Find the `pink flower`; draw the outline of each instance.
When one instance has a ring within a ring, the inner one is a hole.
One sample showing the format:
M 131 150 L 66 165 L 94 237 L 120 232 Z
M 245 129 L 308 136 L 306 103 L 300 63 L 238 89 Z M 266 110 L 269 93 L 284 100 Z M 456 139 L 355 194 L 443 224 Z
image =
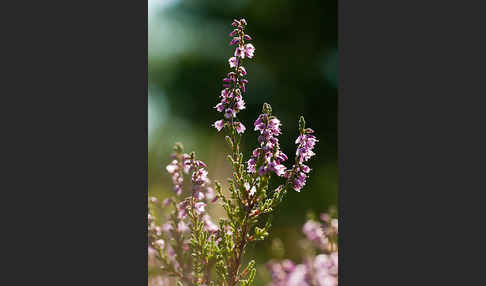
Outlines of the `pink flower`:
M 273 135 L 277 136 L 281 134 L 280 127 L 281 125 L 280 120 L 277 119 L 277 118 L 273 118 L 268 121 L 268 126 L 269 130 L 273 133 Z
M 197 191 L 193 193 L 194 198 L 197 200 L 203 200 L 205 197 L 204 193 L 200 191 Z
M 202 214 L 205 210 L 206 203 L 202 202 L 199 202 L 195 203 L 195 210 L 198 214 Z
M 178 164 L 177 160 L 173 160 L 170 164 L 166 166 L 166 170 L 170 173 L 172 174 L 173 173 L 178 170 Z
M 206 190 L 206 197 L 209 201 L 213 203 L 217 201 L 218 197 L 216 194 L 216 193 L 213 188 L 209 187 Z
M 237 57 L 244 59 L 245 55 L 245 54 L 244 50 L 240 47 L 237 47 L 235 50 L 234 56 Z M 231 68 L 231 65 L 230 66 Z
M 245 76 L 247 74 L 246 69 L 242 66 L 240 66 L 239 71 L 241 75 L 241 76 Z
M 237 122 L 236 121 L 235 126 L 237 133 L 240 133 L 238 134 L 244 133 L 244 132 L 246 129 L 244 125 L 240 122 Z
M 249 173 L 255 173 L 256 171 L 256 162 L 255 158 L 252 158 L 248 160 L 247 165 L 247 169 Z
M 273 168 L 276 174 L 281 177 L 285 174 L 286 167 L 284 165 L 280 164 L 273 167 Z
M 168 199 L 163 200 L 162 205 L 164 206 L 168 206 L 170 203 L 170 198 L 166 198 Z
M 309 173 L 311 170 L 311 168 L 304 164 L 303 163 L 300 167 L 301 170 L 305 173 Z
M 257 149 L 254 149 L 252 153 L 253 157 L 258 157 L 260 153 L 260 151 L 263 149 L 259 148 L 255 148 Z
M 229 119 L 232 117 L 235 117 L 236 113 L 236 111 L 230 108 L 229 108 L 225 110 L 225 114 L 224 116 Z
M 235 107 L 237 108 L 235 109 L 242 110 L 246 108 L 245 103 L 242 99 L 241 99 L 237 101 Z
M 183 163 L 184 171 L 187 175 L 188 174 L 192 167 L 190 157 L 188 154 L 183 154 Z
M 255 129 L 253 130 L 257 131 L 259 130 L 263 131 L 264 130 L 266 125 L 265 124 L 263 121 L 264 116 L 265 115 L 261 114 L 254 123 Z
M 221 103 L 219 103 L 214 107 L 216 108 L 218 112 L 222 112 L 224 109 L 224 104 L 220 102 Z
M 251 43 L 249 43 L 244 46 L 244 54 L 247 56 L 245 57 L 252 58 L 254 56 L 255 48 Z
M 238 37 L 235 37 L 235 39 L 234 37 L 230 43 L 230 45 L 238 44 L 240 40 Z
M 164 240 L 160 239 L 156 241 L 155 240 L 155 245 L 157 245 L 160 249 L 164 249 L 165 244 Z
M 181 195 L 182 191 L 183 178 L 180 172 L 179 164 L 178 160 L 173 160 L 170 164 L 166 166 L 166 169 L 171 176 L 174 187 L 173 188 L 177 195 Z
M 218 231 L 219 229 L 219 227 L 213 222 L 212 221 L 208 215 L 207 214 L 203 216 L 203 222 L 204 220 L 206 230 L 213 233 Z
M 186 211 L 187 205 L 187 201 L 185 200 L 177 204 L 178 218 L 181 219 L 185 218 L 187 214 L 187 209 Z
M 231 68 L 237 67 L 238 63 L 238 61 L 236 57 L 232 57 L 228 60 L 230 67 Z
M 221 130 L 224 126 L 224 122 L 223 120 L 219 120 L 217 121 L 212 125 L 219 131 L 217 132 L 221 131 Z
M 300 285 L 305 286 L 309 285 L 305 280 L 308 270 L 306 266 L 302 264 L 300 264 L 295 267 L 294 271 L 291 272 L 288 277 L 287 284 L 285 285 Z
M 160 236 L 162 233 L 162 229 L 160 227 L 156 226 L 154 229 L 155 233 L 156 233 L 156 235 Z
M 229 97 L 229 93 L 228 89 L 223 89 L 221 92 L 221 96 L 224 100 L 225 99 Z
M 192 174 L 192 179 L 194 184 L 197 185 L 201 185 L 207 182 L 208 182 L 209 179 L 207 178 L 208 172 L 204 168 L 200 168 Z
M 306 178 L 307 178 L 306 174 L 302 172 L 298 172 L 297 176 L 296 177 L 292 183 L 293 183 L 293 187 L 295 191 L 299 192 L 306 183 Z
M 329 222 L 330 220 L 330 218 L 329 214 L 326 213 L 322 213 L 320 217 L 323 222 Z
M 169 231 L 173 229 L 172 224 L 168 222 L 162 225 L 162 229 L 163 231 L 168 233 Z
M 189 231 L 189 226 L 188 228 L 187 224 L 182 221 L 181 220 L 178 224 L 178 226 L 177 231 L 182 233 L 188 231 Z

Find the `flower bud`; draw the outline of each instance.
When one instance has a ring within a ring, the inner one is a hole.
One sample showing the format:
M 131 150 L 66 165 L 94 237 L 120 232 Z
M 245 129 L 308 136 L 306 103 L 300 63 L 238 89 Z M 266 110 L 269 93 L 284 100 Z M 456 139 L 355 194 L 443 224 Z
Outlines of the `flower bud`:
M 268 114 L 268 115 L 272 113 L 272 109 L 270 105 L 271 104 L 265 103 L 263 105 L 263 113 Z
M 303 116 L 301 116 L 299 120 L 299 129 L 301 132 L 302 133 L 304 132 L 305 126 L 305 120 Z

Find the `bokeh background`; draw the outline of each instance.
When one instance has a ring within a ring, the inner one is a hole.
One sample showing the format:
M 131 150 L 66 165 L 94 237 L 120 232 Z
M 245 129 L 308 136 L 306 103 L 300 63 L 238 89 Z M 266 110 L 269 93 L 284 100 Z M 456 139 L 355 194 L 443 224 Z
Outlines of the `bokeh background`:
M 298 119 L 301 114 L 306 118 L 307 125 L 315 130 L 320 141 L 315 149 L 317 154 L 309 164 L 313 170 L 306 186 L 300 193 L 290 192 L 274 216 L 272 233 L 269 240 L 252 245 L 246 255 L 255 257 L 259 266 L 255 285 L 264 285 L 270 278 L 263 264 L 271 258 L 285 257 L 300 261 L 300 251 L 297 243 L 301 236 L 301 228 L 309 212 L 320 213 L 337 204 L 338 179 L 337 154 L 337 0 L 297 0 L 148 0 L 148 86 L 148 144 L 149 164 L 148 173 L 149 195 L 163 199 L 171 195 L 171 181 L 165 170 L 174 142 L 183 142 L 186 152 L 195 151 L 199 159 L 207 163 L 210 178 L 225 182 L 225 178 L 230 176 L 230 165 L 224 155 L 228 150 L 225 141 L 210 124 L 222 117 L 214 108 L 220 95 L 222 80 L 229 68 L 227 61 L 235 49 L 229 46 L 231 23 L 234 18 L 244 18 L 248 21 L 247 33 L 253 37 L 253 43 L 256 48 L 256 56 L 245 63 L 249 83 L 244 97 L 248 107 L 238 115 L 248 128 L 241 143 L 247 159 L 257 143 L 257 135 L 252 129 L 253 123 L 260 112 L 264 102 L 270 103 L 274 113 L 283 123 L 280 139 L 282 149 L 290 157 L 287 166 L 291 166 L 296 146 L 294 142 L 298 132 Z M 216 207 L 210 210 L 214 217 L 222 215 L 222 211 Z

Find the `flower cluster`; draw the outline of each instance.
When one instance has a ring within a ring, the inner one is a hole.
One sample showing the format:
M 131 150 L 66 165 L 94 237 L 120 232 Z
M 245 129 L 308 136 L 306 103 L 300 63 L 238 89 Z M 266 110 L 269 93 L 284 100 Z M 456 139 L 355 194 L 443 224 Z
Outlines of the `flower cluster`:
M 192 190 L 194 198 L 198 200 L 202 200 L 206 199 L 212 202 L 216 202 L 216 195 L 213 188 L 210 187 L 211 182 L 208 177 L 207 166 L 204 162 L 194 159 L 194 154 L 182 154 L 183 149 L 182 144 L 178 143 L 174 146 L 174 152 L 172 155 L 173 161 L 165 167 L 167 171 L 171 176 L 172 182 L 174 186 L 173 188 L 177 195 L 181 195 L 184 180 L 183 179 L 183 172 L 187 174 L 192 173 L 191 177 L 193 186 Z
M 175 153 L 172 155 L 173 161 L 169 164 L 166 167 L 167 172 L 171 175 L 172 182 L 174 186 L 173 187 L 174 192 L 178 195 L 181 195 L 182 191 L 183 182 L 182 165 L 181 146 L 177 143 L 175 147 L 174 146 Z
M 246 41 L 250 41 L 251 37 L 245 33 L 244 29 L 247 24 L 245 19 L 234 20 L 232 24 L 235 28 L 230 34 L 233 39 L 231 40 L 230 45 L 236 45 L 234 56 L 229 59 L 228 62 L 231 70 L 223 80 L 223 89 L 220 96 L 221 100 L 215 107 L 218 112 L 224 112 L 224 119 L 218 120 L 212 125 L 219 131 L 226 125 L 233 129 L 240 134 L 245 132 L 246 128 L 241 122 L 236 121 L 236 117 L 237 113 L 245 108 L 245 103 L 241 94 L 246 92 L 246 85 L 249 81 L 243 78 L 247 73 L 245 68 L 242 64 L 243 59 L 247 58 L 251 58 L 254 56 L 255 48 L 251 43 L 245 43 Z
M 168 277 L 157 276 L 148 280 L 148 286 L 163 286 L 170 285 L 170 281 Z
M 314 135 L 310 135 L 315 132 L 309 128 L 305 128 L 302 133 L 297 139 L 295 143 L 299 145 L 297 149 L 296 154 L 298 157 L 298 162 L 301 163 L 308 161 L 315 153 L 312 151 L 314 147 L 316 142 L 318 141 Z
M 254 123 L 255 131 L 260 131 L 260 135 L 258 138 L 258 142 L 260 143 L 260 147 L 253 150 L 252 157 L 247 164 L 247 169 L 249 173 L 255 173 L 258 171 L 259 176 L 265 175 L 270 171 L 272 171 L 279 176 L 285 175 L 286 167 L 280 164 L 289 158 L 280 150 L 279 142 L 277 136 L 281 134 L 280 126 L 281 126 L 280 120 L 271 115 L 271 109 L 270 105 L 264 103 L 263 112 Z
M 268 286 L 291 286 L 295 285 L 304 286 L 334 286 L 338 285 L 338 266 L 337 229 L 337 219 L 331 219 L 328 214 L 321 215 L 322 222 L 318 222 L 310 219 L 303 227 L 303 231 L 307 239 L 309 240 L 323 252 L 316 255 L 312 255 L 304 258 L 303 263 L 297 264 L 290 260 L 274 261 L 267 263 L 267 267 L 271 273 L 272 281 Z
M 271 273 L 272 281 L 268 286 L 334 286 L 338 285 L 338 253 L 334 253 L 330 254 L 320 254 L 312 258 L 307 259 L 303 264 L 296 264 L 289 260 L 285 260 L 281 262 L 274 262 L 267 265 L 268 268 Z
M 176 144 L 171 162 L 165 167 L 171 177 L 176 195 L 166 199 L 161 204 L 155 197 L 149 200 L 148 228 L 149 242 L 149 265 L 158 267 L 164 276 L 152 282 L 182 285 L 208 285 L 249 286 L 257 273 L 253 259 L 243 268 L 245 250 L 250 243 L 265 239 L 269 234 L 271 226 L 271 216 L 261 216 L 274 211 L 290 188 L 300 191 L 310 170 L 304 163 L 314 155 L 312 151 L 317 140 L 306 127 L 302 117 L 294 167 L 288 170 L 283 164 L 288 158 L 280 148 L 278 137 L 281 133 L 281 124 L 279 119 L 272 115 L 270 104 L 264 103 L 262 114 L 257 117 L 253 128 L 260 133 L 257 147 L 248 161 L 244 160 L 240 147 L 240 139 L 246 128 L 237 118 L 237 114 L 246 107 L 242 96 L 248 82 L 245 78 L 247 72 L 242 63 L 245 58 L 253 58 L 255 54 L 255 47 L 248 42 L 252 38 L 245 33 L 246 20 L 233 20 L 234 30 L 229 34 L 232 38 L 230 45 L 236 45 L 235 55 L 228 60 L 231 70 L 224 79 L 221 101 L 214 107 L 225 115 L 223 119 L 216 121 L 213 125 L 219 132 L 226 126 L 227 135 L 224 137 L 231 148 L 231 153 L 227 155 L 231 163 L 233 177 L 228 180 L 227 192 L 230 196 L 224 194 L 221 184 L 215 180 L 214 186 L 209 178 L 206 164 L 196 158 L 195 153 L 184 154 L 182 144 Z M 207 209 L 219 199 L 226 215 L 215 223 L 211 218 Z M 286 264 L 282 269 L 297 281 L 300 265 Z M 286 179 L 274 192 L 269 190 L 273 174 Z M 309 225 L 305 229 L 317 242 L 322 233 Z M 184 175 L 191 177 L 185 184 L 192 183 L 191 192 L 184 198 Z M 159 227 L 156 217 L 162 213 L 165 218 Z M 286 279 L 280 273 L 278 278 Z M 177 280 L 169 283 L 167 279 Z
M 214 232 L 219 228 L 213 223 L 208 214 L 205 213 L 207 204 L 209 202 L 213 203 L 217 201 L 217 196 L 214 190 L 211 186 L 211 182 L 208 176 L 207 166 L 203 161 L 195 159 L 195 153 L 187 154 L 182 154 L 183 147 L 179 142 L 174 149 L 177 152 L 171 156 L 176 157 L 182 157 L 182 164 L 184 173 L 190 174 L 192 185 L 192 198 L 187 198 L 177 204 L 178 217 L 180 220 L 177 225 L 177 230 L 180 232 L 185 232 L 191 229 L 183 219 L 187 217 L 188 210 L 193 209 L 197 215 L 201 216 L 201 218 L 205 223 L 207 231 Z M 165 229 L 170 229 L 170 225 L 165 225 Z M 168 206 L 168 201 L 164 205 Z
M 291 171 L 286 172 L 285 176 L 290 180 L 295 191 L 300 192 L 300 191 L 306 183 L 306 181 L 308 174 L 311 170 L 311 168 L 303 163 L 307 161 L 316 154 L 313 151 L 315 145 L 318 141 L 314 135 L 311 135 L 315 132 L 310 128 L 305 128 L 305 121 L 302 116 L 299 123 L 300 130 L 300 134 L 295 142 L 298 146 L 296 153 L 296 163 L 293 167 Z
M 148 216 L 148 236 L 149 240 L 148 249 L 148 259 L 149 267 L 154 267 L 159 266 L 161 262 L 163 266 L 164 265 L 170 265 L 171 272 L 177 273 L 181 273 L 181 268 L 179 263 L 176 258 L 176 254 L 171 244 L 166 243 L 168 237 L 173 237 L 182 238 L 182 234 L 175 232 L 171 234 L 168 232 L 173 229 L 172 225 L 169 229 L 159 227 L 156 225 L 154 217 L 149 213 Z M 158 200 L 154 198 L 150 198 L 150 203 L 154 205 L 158 204 Z
M 192 184 L 192 193 L 194 198 L 199 201 L 206 200 L 213 202 L 215 202 L 217 198 L 213 188 L 210 187 L 211 182 L 208 176 L 207 165 L 203 162 L 199 160 L 194 159 L 194 154 L 192 153 L 191 155 L 185 154 L 183 155 L 184 161 L 184 170 L 187 173 L 192 172 L 191 178 Z M 195 204 L 199 206 L 198 209 L 207 204 L 200 202 Z
M 334 248 L 335 244 L 333 242 L 337 239 L 338 231 L 338 219 L 332 219 L 326 212 L 320 216 L 323 223 L 312 220 L 307 221 L 303 226 L 302 230 L 308 240 L 312 242 L 315 246 L 324 251 L 332 252 Z
M 191 285 L 197 277 L 191 270 L 192 260 L 189 250 L 194 247 L 193 234 L 206 233 L 214 241 L 214 234 L 220 229 L 212 221 L 206 209 L 208 203 L 217 201 L 217 197 L 208 177 L 207 166 L 204 162 L 195 158 L 194 152 L 189 154 L 183 153 L 182 144 L 177 143 L 174 148 L 173 160 L 166 168 L 172 179 L 177 196 L 166 199 L 161 203 L 155 198 L 149 198 L 150 210 L 158 208 L 167 211 L 171 205 L 172 210 L 165 219 L 165 223 L 160 227 L 156 224 L 154 216 L 149 212 L 148 217 L 149 248 L 148 249 L 150 265 L 159 265 L 167 274 L 164 279 L 170 276 L 177 277 Z M 179 201 L 178 197 L 183 193 L 183 177 L 184 173 L 191 177 L 192 189 L 192 195 Z

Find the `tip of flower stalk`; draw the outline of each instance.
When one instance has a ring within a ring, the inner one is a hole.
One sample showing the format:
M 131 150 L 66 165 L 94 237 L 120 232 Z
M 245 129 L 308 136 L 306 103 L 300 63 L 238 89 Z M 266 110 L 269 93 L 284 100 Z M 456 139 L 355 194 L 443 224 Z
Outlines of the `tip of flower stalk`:
M 184 149 L 182 143 L 179 142 L 175 143 L 175 144 L 173 148 L 174 151 L 179 153 L 183 152 Z
M 301 116 L 299 120 L 299 129 L 301 132 L 302 133 L 304 132 L 305 126 L 305 120 L 303 116 Z
M 269 114 L 268 115 L 272 113 L 272 109 L 270 105 L 271 104 L 265 103 L 263 105 L 263 113 Z

